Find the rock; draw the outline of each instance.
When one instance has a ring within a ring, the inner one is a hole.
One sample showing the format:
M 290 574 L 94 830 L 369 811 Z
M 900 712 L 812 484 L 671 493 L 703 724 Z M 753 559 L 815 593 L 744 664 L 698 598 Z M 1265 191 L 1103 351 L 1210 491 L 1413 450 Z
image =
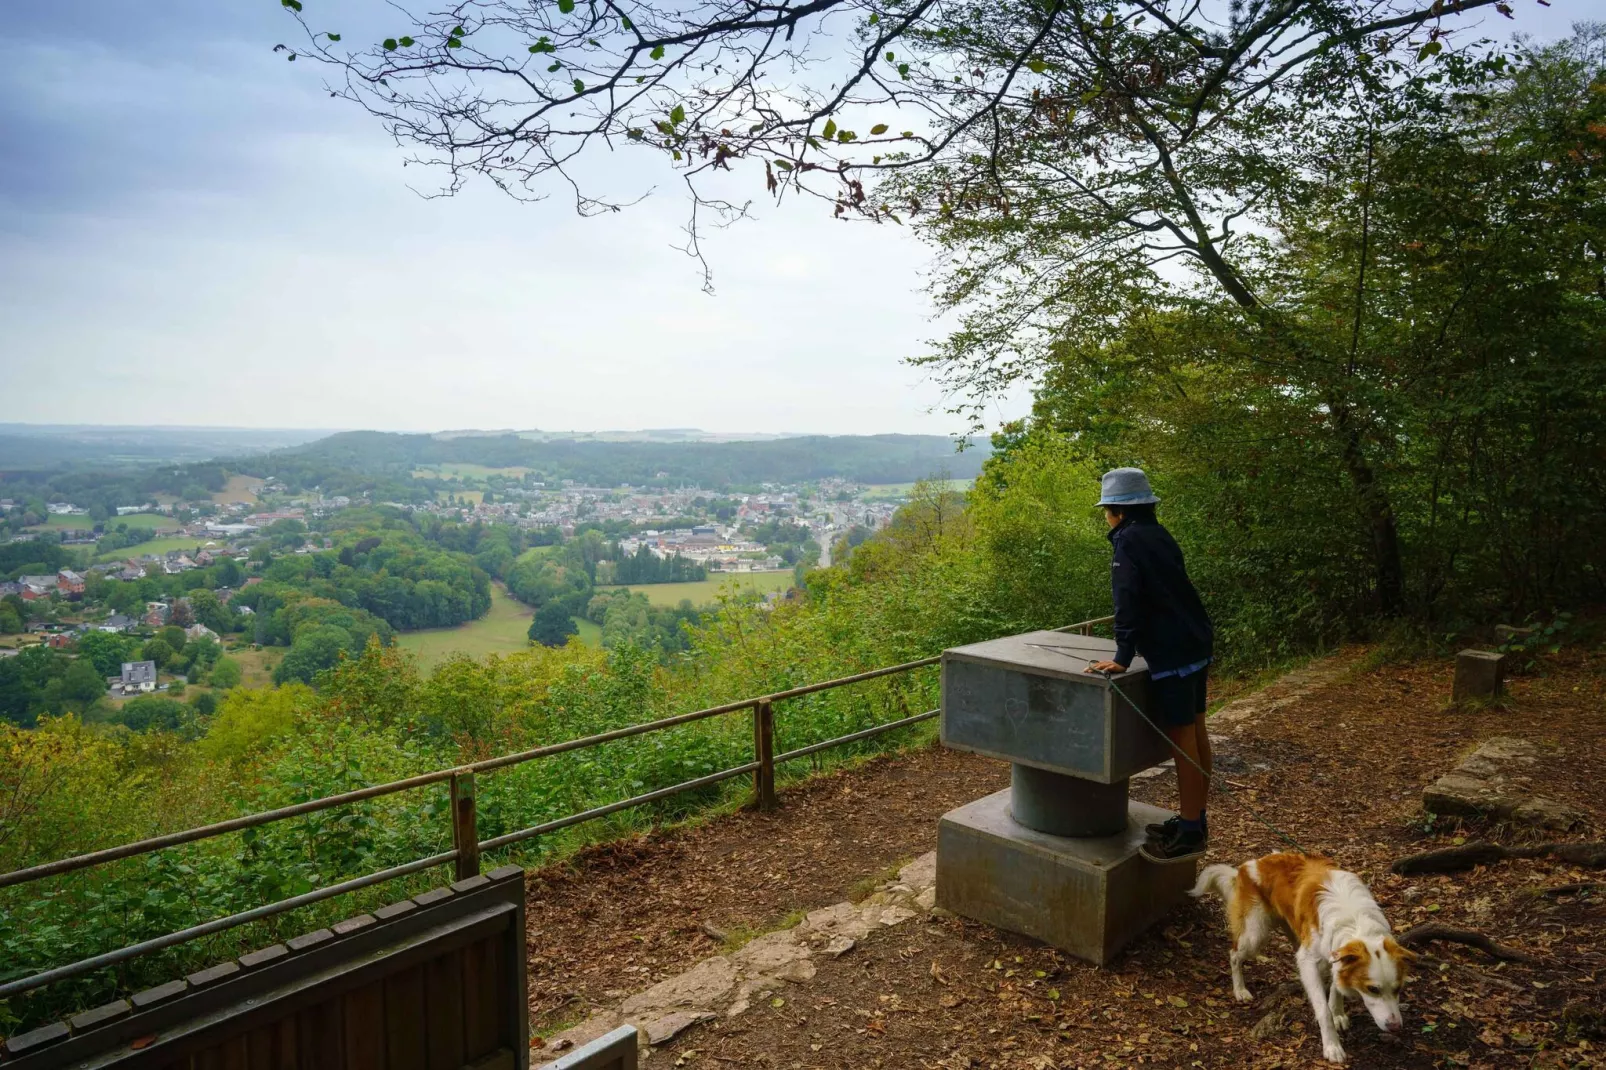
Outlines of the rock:
M 703 1010 L 721 1002 L 737 983 L 736 969 L 730 957 L 717 956 L 703 962 L 683 973 L 665 980 L 625 1000 L 619 1009 L 624 1018 L 635 1021 L 663 1015 L 676 1010 Z
M 856 940 L 845 936 L 838 935 L 829 939 L 821 949 L 822 953 L 833 958 L 837 958 L 856 947 Z
M 907 886 L 917 894 L 924 889 L 936 887 L 936 851 L 931 851 L 918 857 L 900 869 L 897 876 L 898 881 Z
M 811 979 L 815 972 L 808 948 L 800 943 L 796 929 L 768 933 L 755 939 L 729 957 L 743 977 L 767 977 L 795 983 Z
M 1442 776 L 1423 791 L 1423 808 L 1438 815 L 1494 818 L 1555 830 L 1564 830 L 1585 821 L 1587 815 L 1569 806 L 1541 796 L 1529 794 L 1523 785 L 1531 780 L 1529 773 L 1536 771 L 1541 754 L 1540 748 L 1532 742 L 1518 737 L 1501 736 L 1486 740 L 1451 772 Z
M 656 1046 L 667 1042 L 691 1026 L 714 1019 L 717 1015 L 704 1011 L 678 1011 L 649 1021 L 640 1027 L 645 1034 L 649 1045 Z

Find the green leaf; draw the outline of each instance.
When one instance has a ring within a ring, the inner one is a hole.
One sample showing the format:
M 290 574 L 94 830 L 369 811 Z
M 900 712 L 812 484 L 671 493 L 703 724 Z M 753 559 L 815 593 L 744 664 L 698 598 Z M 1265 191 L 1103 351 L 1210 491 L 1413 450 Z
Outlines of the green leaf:
M 1101 22 L 1101 26 L 1105 28 L 1111 27 L 1114 23 L 1114 12 L 1107 12 Z
M 794 169 L 794 165 L 787 161 L 783 160 L 775 160 L 775 166 L 781 170 L 790 171 Z
M 833 119 L 828 118 L 822 132 L 823 138 L 830 140 L 834 138 L 838 127 Z
M 414 43 L 414 39 L 409 36 L 404 36 L 399 39 L 400 46 L 404 48 L 411 47 Z
M 873 136 L 878 136 L 887 132 L 889 124 L 881 123 L 873 126 L 870 130 L 870 134 Z
M 1032 58 L 1026 64 L 1028 68 L 1034 73 L 1040 74 L 1045 72 L 1047 68 L 1046 62 L 1038 58 Z
M 341 35 L 337 33 L 327 33 L 325 35 L 330 42 L 339 42 L 341 39 Z
M 554 61 L 547 69 L 548 73 L 552 73 L 561 69 L 562 65 L 560 61 Z
M 558 7 L 561 13 L 566 14 L 572 13 L 575 7 L 575 0 L 558 0 Z
M 875 25 L 879 23 L 880 19 L 879 13 L 871 13 L 868 19 L 868 23 L 871 25 Z
M 299 12 L 303 10 L 303 6 L 300 0 L 281 0 L 282 7 Z
M 907 80 L 910 68 L 908 63 L 898 64 L 897 70 L 901 77 Z
M 1442 51 L 1442 44 L 1438 41 L 1430 41 L 1419 49 L 1417 57 L 1419 61 L 1425 60 L 1437 54 Z
M 574 79 L 573 84 L 574 89 L 577 94 L 584 93 L 585 89 L 585 85 L 581 79 Z
M 390 51 L 394 50 L 398 47 L 396 39 L 387 38 L 382 43 L 382 48 L 386 51 Z
M 462 41 L 456 38 L 450 37 L 445 42 L 447 48 L 458 48 L 462 47 Z
M 654 60 L 660 60 L 664 57 L 665 51 L 664 46 L 658 45 L 651 50 L 650 54 L 650 58 Z
M 848 130 L 841 130 L 837 136 L 837 140 L 841 143 L 848 143 L 856 139 L 856 133 Z
M 626 136 L 632 140 L 641 140 L 644 136 L 645 131 L 641 128 L 629 128 Z
M 685 120 L 685 111 L 682 105 L 677 104 L 671 111 L 669 117 L 671 124 L 677 125 Z
M 628 30 L 633 30 L 634 26 L 631 20 L 628 16 L 621 16 L 621 24 L 623 29 Z
M 895 61 L 895 53 L 890 50 L 885 53 L 885 59 L 890 63 Z
M 464 27 L 461 25 L 456 25 L 450 33 L 453 37 L 460 37 L 464 35 L 465 31 Z

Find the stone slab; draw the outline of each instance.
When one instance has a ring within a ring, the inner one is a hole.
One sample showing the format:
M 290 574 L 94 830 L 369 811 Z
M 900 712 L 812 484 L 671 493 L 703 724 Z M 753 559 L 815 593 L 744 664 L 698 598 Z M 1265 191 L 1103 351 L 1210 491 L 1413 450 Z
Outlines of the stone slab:
M 1131 941 L 1175 907 L 1192 887 L 1196 868 L 1193 862 L 1160 865 L 1144 859 L 1138 851 L 1146 836 L 1143 826 L 1172 816 L 1163 809 L 1135 801 L 1129 804 L 1127 828 L 1118 835 L 1100 838 L 1059 838 L 1016 824 L 1010 813 L 1010 791 L 1004 790 L 943 815 L 938 827 L 936 904 L 951 912 L 1041 940 L 1095 965 L 1107 965 Z
M 1105 784 L 1116 784 L 1170 756 L 1164 740 L 1144 725 L 1124 699 L 1112 690 L 1108 677 L 1083 672 L 1087 663 L 1113 655 L 1114 641 L 1045 630 L 951 649 L 943 653 L 941 740 L 945 746 Z M 1147 701 L 1147 671 L 1138 658 L 1128 672 L 1114 677 L 1124 693 L 1141 706 Z
M 1472 700 L 1495 698 L 1503 692 L 1504 678 L 1507 660 L 1506 655 L 1495 652 L 1466 649 L 1458 653 L 1455 664 L 1452 701 L 1457 704 Z
M 1561 831 L 1586 822 L 1589 816 L 1573 807 L 1533 793 L 1532 785 L 1542 757 L 1539 746 L 1520 737 L 1498 736 L 1485 741 L 1450 772 L 1440 777 L 1423 791 L 1423 808 L 1437 815 L 1493 819 Z

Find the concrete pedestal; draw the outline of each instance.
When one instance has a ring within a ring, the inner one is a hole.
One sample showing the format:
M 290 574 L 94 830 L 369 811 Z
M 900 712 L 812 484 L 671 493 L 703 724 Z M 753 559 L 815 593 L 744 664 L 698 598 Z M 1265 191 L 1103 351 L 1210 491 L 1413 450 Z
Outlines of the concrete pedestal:
M 937 856 L 937 904 L 954 913 L 1036 938 L 1093 964 L 1106 965 L 1124 946 L 1172 908 L 1194 884 L 1195 863 L 1153 864 L 1137 852 L 1145 837 L 1144 825 L 1171 817 L 1166 810 L 1136 801 L 1129 804 L 1126 828 L 1117 835 L 1095 838 L 1064 838 L 1025 828 L 1011 817 L 1011 793 L 1007 789 L 947 813 L 940 821 Z
M 1105 784 L 1016 763 L 1012 766 L 1011 815 L 1018 824 L 1036 831 L 1063 837 L 1102 837 L 1121 834 L 1128 821 L 1128 780 Z

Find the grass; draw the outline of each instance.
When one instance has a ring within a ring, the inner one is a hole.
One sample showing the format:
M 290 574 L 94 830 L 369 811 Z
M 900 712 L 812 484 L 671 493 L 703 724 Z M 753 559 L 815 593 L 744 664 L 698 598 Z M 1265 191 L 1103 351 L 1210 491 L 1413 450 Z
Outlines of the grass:
M 455 497 L 460 501 L 465 501 L 476 505 L 482 503 L 484 492 L 476 490 L 457 490 L 455 491 L 436 491 L 436 498 L 438 502 L 445 503 L 450 497 Z
M 439 463 L 415 468 L 412 473 L 414 478 L 436 477 L 441 478 L 464 478 L 471 477 L 484 478 L 493 475 L 522 479 L 530 470 L 526 467 L 517 466 L 507 467 L 492 467 L 469 463 Z
M 587 646 L 598 647 L 602 646 L 602 630 L 600 625 L 581 617 L 574 617 L 573 620 L 578 630 L 579 637 Z
M 790 570 L 766 572 L 727 574 L 712 574 L 708 580 L 632 586 L 618 585 L 598 587 L 599 591 L 627 589 L 646 595 L 652 605 L 670 607 L 678 605 L 681 600 L 688 599 L 695 605 L 704 605 L 716 602 L 721 594 L 784 591 L 792 585 L 794 573 Z
M 916 483 L 901 483 L 897 484 L 866 484 L 865 500 L 896 500 L 908 498 L 913 492 Z M 972 487 L 974 481 L 969 479 L 932 480 L 933 484 L 946 485 L 946 489 L 953 492 L 968 492 Z
M 507 654 L 525 650 L 529 646 L 527 633 L 534 611 L 512 598 L 498 583 L 491 587 L 492 605 L 485 617 L 453 628 L 433 629 L 401 633 L 397 637 L 397 646 L 416 654 L 420 669 L 427 672 L 457 652 L 478 659 L 490 654 Z
M 135 545 L 95 556 L 93 560 L 97 562 L 135 558 L 150 554 L 164 554 L 173 550 L 193 550 L 206 544 L 207 539 L 194 536 L 170 536 L 158 538 Z
M 213 493 L 211 497 L 214 502 L 221 504 L 240 501 L 255 505 L 258 501 L 257 493 L 264 481 L 260 478 L 243 475 L 233 475 L 228 478 L 225 486 L 221 491 Z

